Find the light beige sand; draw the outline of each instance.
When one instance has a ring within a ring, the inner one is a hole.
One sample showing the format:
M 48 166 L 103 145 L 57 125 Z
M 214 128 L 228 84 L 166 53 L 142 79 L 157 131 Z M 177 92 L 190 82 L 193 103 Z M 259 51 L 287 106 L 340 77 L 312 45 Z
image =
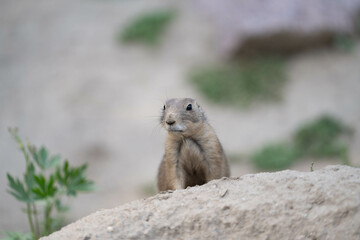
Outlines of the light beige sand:
M 239 178 L 215 180 L 205 185 L 163 194 L 159 194 L 144 200 L 135 201 L 113 209 L 100 210 L 42 239 L 51 240 L 71 239 L 75 240 L 118 239 L 269 239 L 312 239 L 323 240 L 342 239 L 355 240 L 360 238 L 360 169 L 337 165 L 313 172 L 286 171 L 271 173 L 250 174 Z

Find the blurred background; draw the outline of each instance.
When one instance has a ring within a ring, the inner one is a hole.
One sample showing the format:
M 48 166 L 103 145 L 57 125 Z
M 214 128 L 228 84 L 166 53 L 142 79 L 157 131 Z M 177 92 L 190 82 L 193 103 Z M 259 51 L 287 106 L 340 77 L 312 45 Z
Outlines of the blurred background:
M 170 1 L 150 0 L 16 0 L 1 0 L 0 8 L 0 230 L 17 230 L 28 231 L 26 216 L 20 209 L 24 206 L 7 193 L 7 172 L 20 177 L 25 168 L 24 160 L 7 127 L 18 127 L 20 136 L 37 146 L 45 145 L 53 154 L 59 153 L 75 165 L 88 163 L 88 177 L 94 180 L 97 190 L 70 200 L 71 208 L 66 220 L 68 224 L 101 208 L 111 208 L 130 201 L 155 194 L 156 172 L 164 151 L 165 131 L 160 127 L 159 119 L 163 103 L 170 97 L 193 97 L 202 105 L 224 148 L 231 164 L 232 177 L 250 173 L 288 169 L 310 171 L 312 162 L 314 171 L 330 164 L 360 165 L 360 0 L 354 0 L 225 0 Z

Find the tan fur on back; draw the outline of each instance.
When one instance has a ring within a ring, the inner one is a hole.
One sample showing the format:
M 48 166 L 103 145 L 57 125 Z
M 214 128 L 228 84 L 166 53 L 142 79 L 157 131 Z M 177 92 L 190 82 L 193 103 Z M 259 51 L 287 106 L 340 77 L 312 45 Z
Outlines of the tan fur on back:
M 190 186 L 201 185 L 211 180 L 223 177 L 229 177 L 230 173 L 229 167 L 222 147 L 214 131 L 207 121 L 205 116 L 201 108 L 194 99 L 185 98 L 183 99 L 171 99 L 167 101 L 161 119 L 161 123 L 168 132 L 165 144 L 165 153 L 159 168 L 158 175 L 158 181 L 157 185 L 159 191 L 164 191 L 174 189 L 182 189 Z M 190 103 L 193 108 L 190 110 L 185 110 Z

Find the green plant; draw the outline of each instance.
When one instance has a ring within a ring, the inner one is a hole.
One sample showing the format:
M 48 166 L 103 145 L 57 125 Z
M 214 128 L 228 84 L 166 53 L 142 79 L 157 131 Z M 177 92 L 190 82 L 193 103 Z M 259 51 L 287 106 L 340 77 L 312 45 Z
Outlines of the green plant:
M 295 146 L 302 155 L 316 157 L 338 157 L 342 158 L 344 162 L 348 162 L 347 151 L 348 147 L 347 144 L 342 137 L 350 132 L 349 128 L 345 126 L 338 120 L 330 116 L 325 115 L 317 119 L 302 126 L 295 132 L 294 139 Z
M 27 234 L 18 232 L 10 232 L 4 231 L 3 234 L 7 236 L 1 240 L 31 240 L 33 239 L 31 234 Z
M 264 170 L 279 170 L 287 168 L 296 160 L 301 157 L 310 157 L 314 158 L 329 157 L 336 157 L 342 159 L 344 164 L 350 164 L 348 156 L 348 144 L 345 140 L 344 136 L 350 134 L 351 132 L 350 128 L 346 126 L 338 120 L 328 115 L 324 115 L 310 122 L 305 124 L 296 130 L 293 139 L 290 143 L 284 144 L 281 143 L 268 145 L 257 151 L 251 156 L 251 160 L 257 168 Z M 311 163 L 310 170 L 313 171 L 314 162 Z
M 190 75 L 190 82 L 194 84 L 196 88 L 210 100 L 216 102 L 237 105 L 245 107 L 256 101 L 273 100 L 280 99 L 281 89 L 286 80 L 284 68 L 284 62 L 282 58 L 269 57 L 264 58 L 258 58 L 250 60 L 237 62 L 239 63 L 223 66 L 216 66 L 201 68 L 192 72 Z
M 294 147 L 290 144 L 279 143 L 275 144 L 271 144 L 264 147 L 255 153 L 251 156 L 251 160 L 255 165 L 258 169 L 267 170 L 280 170 L 285 169 L 291 165 L 298 157 L 298 153 Z
M 26 168 L 22 179 L 13 177 L 11 174 L 7 173 L 8 184 L 9 188 L 8 192 L 19 201 L 26 204 L 26 212 L 32 239 L 36 239 L 49 234 L 61 227 L 61 214 L 67 211 L 70 208 L 62 203 L 64 197 L 76 196 L 78 192 L 93 190 L 93 182 L 88 180 L 85 175 L 86 173 L 86 164 L 76 167 L 71 167 L 68 161 L 61 162 L 61 155 L 51 155 L 43 145 L 39 150 L 29 143 L 25 145 L 19 136 L 16 129 L 9 129 L 25 158 Z M 8 237 L 12 239 L 25 239 L 15 233 L 7 233 Z M 42 220 L 39 219 L 42 213 Z
M 120 42 L 139 42 L 150 45 L 154 45 L 158 43 L 162 35 L 171 21 L 175 17 L 175 12 L 171 10 L 155 10 L 157 11 L 146 12 L 134 19 L 125 27 L 123 31 L 120 32 L 119 37 Z
M 356 40 L 353 36 L 343 35 L 336 35 L 333 40 L 333 44 L 335 48 L 341 50 L 345 52 L 350 52 L 355 49 L 356 44 Z

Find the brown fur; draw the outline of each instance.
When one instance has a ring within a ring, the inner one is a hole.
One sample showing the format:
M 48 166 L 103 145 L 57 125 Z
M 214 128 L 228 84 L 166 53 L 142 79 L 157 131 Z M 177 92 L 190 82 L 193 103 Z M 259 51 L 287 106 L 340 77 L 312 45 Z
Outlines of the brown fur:
M 165 144 L 165 153 L 158 171 L 158 190 L 163 191 L 175 189 L 182 189 L 190 186 L 201 185 L 215 179 L 223 177 L 229 177 L 230 173 L 229 167 L 222 147 L 214 131 L 207 121 L 203 111 L 194 99 L 185 98 L 183 99 L 172 99 L 168 100 L 164 107 L 163 113 L 161 117 L 161 124 L 168 132 Z M 185 110 L 190 103 L 193 108 L 190 110 Z

